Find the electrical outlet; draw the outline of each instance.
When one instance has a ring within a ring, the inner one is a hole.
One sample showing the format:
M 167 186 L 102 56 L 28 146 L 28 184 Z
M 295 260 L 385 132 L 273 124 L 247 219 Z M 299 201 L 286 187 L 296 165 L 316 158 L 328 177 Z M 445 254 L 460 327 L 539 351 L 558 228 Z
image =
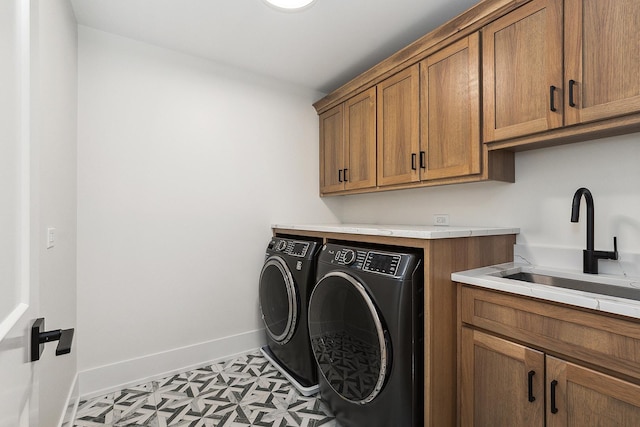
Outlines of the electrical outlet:
M 449 224 L 449 215 L 447 214 L 438 214 L 434 215 L 434 225 L 439 226 L 448 226 Z

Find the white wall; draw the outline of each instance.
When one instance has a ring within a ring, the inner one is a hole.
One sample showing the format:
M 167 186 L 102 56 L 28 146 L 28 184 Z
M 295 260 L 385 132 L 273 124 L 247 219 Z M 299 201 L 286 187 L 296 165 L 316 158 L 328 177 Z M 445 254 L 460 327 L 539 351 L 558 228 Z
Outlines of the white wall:
M 32 94 L 32 142 L 33 167 L 32 183 L 34 191 L 33 213 L 36 225 L 32 231 L 36 236 L 38 258 L 36 270 L 40 302 L 39 316 L 44 317 L 47 330 L 76 328 L 76 203 L 77 191 L 76 168 L 77 112 L 77 26 L 69 0 L 32 2 L 33 15 Z M 40 427 L 58 425 L 77 371 L 78 341 L 75 337 L 70 354 L 55 357 L 56 343 L 48 344 L 37 366 L 40 374 L 39 391 Z M 54 248 L 46 249 L 46 227 L 56 227 L 56 242 Z
M 403 224 L 433 224 L 433 214 L 449 213 L 451 225 L 487 225 L 520 227 L 521 233 L 517 239 L 518 244 L 584 249 L 586 244 L 586 219 L 585 202 L 582 201 L 580 221 L 577 225 L 570 222 L 572 200 L 575 190 L 581 187 L 588 187 L 593 194 L 595 209 L 595 249 L 612 250 L 612 237 L 617 234 L 619 251 L 624 252 L 640 253 L 640 151 L 639 134 L 622 136 L 538 150 L 516 153 L 516 182 L 512 184 L 491 182 L 446 186 L 343 197 L 341 221 L 348 222 Z
M 319 95 L 209 62 L 80 26 L 79 32 L 78 239 L 78 280 L 79 370 L 84 370 L 259 329 L 257 283 L 273 222 L 337 222 L 328 205 L 339 211 L 339 200 L 320 201 L 318 194 L 317 116 L 311 104 Z

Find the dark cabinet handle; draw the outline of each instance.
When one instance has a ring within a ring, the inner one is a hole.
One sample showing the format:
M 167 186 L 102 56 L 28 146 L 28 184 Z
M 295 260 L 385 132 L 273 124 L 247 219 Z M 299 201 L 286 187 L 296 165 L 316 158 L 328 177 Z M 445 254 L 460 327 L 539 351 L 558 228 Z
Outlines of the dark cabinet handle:
M 348 168 L 345 168 L 343 174 L 343 176 L 344 182 L 348 182 L 347 174 Z
M 576 107 L 576 105 L 574 101 L 574 86 L 576 85 L 576 81 L 574 80 L 569 80 L 569 106 L 572 107 Z
M 550 87 L 550 111 L 554 112 L 558 111 L 557 110 L 555 106 L 555 95 L 556 87 L 552 85 Z
M 536 399 L 534 395 L 533 394 L 533 378 L 535 374 L 535 370 L 532 370 L 528 372 L 528 401 L 533 403 Z
M 343 171 L 344 170 L 340 169 L 338 175 L 339 181 L 340 183 L 343 182 L 342 175 Z
M 416 167 L 416 154 L 414 153 L 412 153 L 411 158 L 411 169 L 413 170 L 417 170 Z
M 425 151 L 420 151 L 420 167 L 421 169 L 425 169 L 426 167 L 426 155 Z
M 558 413 L 558 409 L 556 405 L 556 390 L 558 383 L 555 379 L 551 383 L 550 395 L 551 413 L 554 414 Z

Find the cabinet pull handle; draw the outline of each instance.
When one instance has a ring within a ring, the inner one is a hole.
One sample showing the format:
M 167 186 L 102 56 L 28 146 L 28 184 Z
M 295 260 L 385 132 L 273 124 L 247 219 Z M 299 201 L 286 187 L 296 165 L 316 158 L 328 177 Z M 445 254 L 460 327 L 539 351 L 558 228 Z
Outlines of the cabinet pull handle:
M 420 168 L 422 169 L 426 169 L 426 155 L 425 151 L 420 151 Z
M 532 370 L 528 372 L 528 401 L 533 403 L 536 399 L 534 395 L 533 394 L 533 378 L 535 374 L 535 370 Z
M 342 175 L 343 171 L 344 170 L 340 169 L 338 175 L 339 181 L 340 183 L 343 182 Z
M 348 182 L 347 174 L 348 168 L 345 168 L 343 174 L 343 178 L 345 182 Z
M 413 170 L 417 170 L 416 167 L 416 154 L 414 153 L 412 153 L 411 158 L 411 169 Z
M 551 409 L 551 413 L 554 414 L 558 413 L 558 409 L 556 405 L 556 390 L 558 383 L 555 379 L 551 382 L 550 397 Z
M 576 107 L 576 105 L 574 101 L 574 86 L 576 85 L 576 81 L 572 79 L 570 80 L 569 81 L 569 106 L 572 107 Z
M 556 87 L 553 85 L 551 85 L 550 88 L 550 111 L 554 112 L 558 111 L 557 110 L 555 106 L 555 93 Z

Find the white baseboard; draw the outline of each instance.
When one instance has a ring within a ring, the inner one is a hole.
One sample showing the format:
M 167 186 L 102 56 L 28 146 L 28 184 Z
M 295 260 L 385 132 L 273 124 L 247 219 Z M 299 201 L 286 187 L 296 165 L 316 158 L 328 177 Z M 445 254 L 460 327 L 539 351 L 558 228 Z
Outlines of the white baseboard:
M 65 404 L 65 408 L 58 423 L 58 427 L 71 427 L 75 418 L 78 403 L 79 399 L 79 383 L 78 379 L 80 374 L 76 373 L 67 397 Z
M 258 349 L 266 344 L 265 329 L 261 329 L 193 345 L 123 361 L 86 370 L 79 373 L 79 395 L 85 398 L 90 398 L 120 390 L 125 387 L 139 384 L 191 369 Z

